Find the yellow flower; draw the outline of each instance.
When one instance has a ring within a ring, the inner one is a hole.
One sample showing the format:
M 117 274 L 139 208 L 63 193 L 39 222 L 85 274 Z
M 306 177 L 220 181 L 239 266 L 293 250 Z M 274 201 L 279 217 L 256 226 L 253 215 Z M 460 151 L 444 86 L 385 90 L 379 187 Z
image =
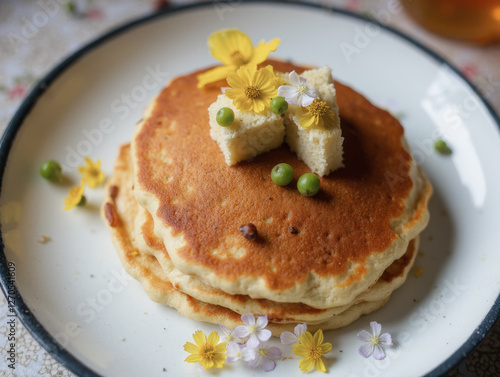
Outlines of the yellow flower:
M 75 207 L 82 199 L 84 191 L 85 181 L 86 180 L 82 179 L 80 185 L 69 189 L 67 198 L 65 198 L 65 210 L 69 210 Z
M 298 112 L 298 119 L 301 127 L 306 128 L 314 125 L 316 128 L 317 126 L 324 127 L 333 124 L 335 121 L 335 114 L 331 107 L 327 103 L 323 101 L 318 99 L 314 99 L 314 101 L 308 106 L 304 108 L 300 108 Z
M 255 65 L 242 67 L 235 73 L 228 76 L 227 81 L 231 88 L 225 91 L 226 96 L 233 100 L 233 104 L 241 111 L 253 111 L 260 114 L 264 113 L 269 109 L 271 99 L 277 95 L 276 79 L 274 74 L 273 67 L 269 65 L 267 67 L 259 69 Z
M 105 176 L 100 167 L 101 163 L 99 159 L 94 163 L 89 157 L 85 157 L 86 166 L 79 166 L 78 171 L 83 175 L 83 179 L 87 182 L 89 188 L 93 188 L 101 184 L 105 180 Z
M 223 79 L 243 66 L 253 65 L 257 65 L 265 61 L 271 51 L 275 51 L 280 43 L 280 39 L 276 38 L 267 43 L 263 41 L 254 48 L 250 39 L 246 34 L 236 29 L 225 29 L 214 33 L 208 38 L 208 43 L 212 56 L 223 63 L 224 65 L 213 69 L 199 75 L 198 78 L 198 89 L 209 83 Z
M 204 369 L 209 369 L 213 367 L 218 368 L 222 368 L 226 358 L 226 344 L 225 342 L 218 344 L 219 338 L 218 332 L 214 331 L 209 335 L 208 340 L 206 336 L 202 331 L 198 330 L 193 334 L 193 338 L 196 344 L 187 341 L 184 346 L 184 350 L 192 354 L 185 359 L 186 362 L 191 363 L 199 362 Z
M 299 339 L 301 343 L 294 346 L 292 350 L 295 354 L 302 357 L 302 358 L 299 364 L 301 371 L 309 371 L 314 366 L 316 370 L 326 372 L 326 368 L 322 359 L 322 355 L 326 354 L 331 351 L 332 347 L 331 342 L 323 343 L 324 337 L 321 329 L 316 331 L 314 338 L 309 331 L 306 331 Z

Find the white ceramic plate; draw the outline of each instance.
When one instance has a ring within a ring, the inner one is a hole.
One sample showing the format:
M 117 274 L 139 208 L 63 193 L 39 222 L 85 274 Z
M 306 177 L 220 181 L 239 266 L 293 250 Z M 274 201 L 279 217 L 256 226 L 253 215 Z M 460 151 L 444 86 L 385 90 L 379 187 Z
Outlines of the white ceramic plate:
M 139 376 L 172 375 L 203 374 L 193 365 L 182 362 L 187 355 L 182 347 L 196 329 L 213 332 L 217 326 L 187 320 L 172 309 L 150 302 L 139 283 L 126 276 L 99 215 L 102 191 L 89 191 L 87 208 L 63 212 L 63 201 L 68 187 L 46 183 L 39 175 L 38 168 L 46 159 L 56 159 L 65 165 L 68 177 L 78 180 L 75 168 L 86 154 L 103 161 L 104 171 L 109 174 L 119 145 L 129 140 L 146 104 L 170 78 L 214 63 L 206 46 L 206 37 L 213 31 L 234 26 L 248 33 L 254 41 L 279 37 L 283 40 L 274 56 L 302 63 L 332 66 L 335 77 L 357 89 L 377 104 L 401 113 L 407 136 L 415 156 L 434 185 L 435 193 L 430 205 L 431 221 L 422 237 L 421 252 L 415 264 L 425 270 L 420 279 L 411 274 L 406 284 L 394 294 L 386 307 L 326 336 L 335 350 L 326 363 L 331 376 L 409 376 L 442 374 L 474 347 L 498 316 L 500 280 L 498 269 L 500 263 L 498 221 L 500 210 L 500 144 L 498 119 L 463 77 L 435 55 L 403 36 L 350 14 L 308 5 L 277 3 L 231 3 L 222 9 L 219 2 L 187 8 L 144 19 L 110 33 L 67 59 L 40 83 L 18 111 L 3 138 L 1 148 L 2 187 L 1 196 L 1 226 L 5 257 L 1 262 L 3 289 L 7 283 L 7 260 L 14 262 L 18 291 L 17 312 L 30 331 L 60 361 L 80 375 Z M 356 332 L 369 327 L 369 320 L 377 320 L 392 334 L 396 344 L 384 361 L 364 360 L 357 352 Z M 297 359 L 278 362 L 274 375 L 300 375 Z M 432 141 L 440 132 L 454 151 L 447 158 L 434 153 Z M 250 371 L 240 364 L 216 373 L 221 376 L 266 374 Z M 53 239 L 44 245 L 36 241 L 44 234 Z

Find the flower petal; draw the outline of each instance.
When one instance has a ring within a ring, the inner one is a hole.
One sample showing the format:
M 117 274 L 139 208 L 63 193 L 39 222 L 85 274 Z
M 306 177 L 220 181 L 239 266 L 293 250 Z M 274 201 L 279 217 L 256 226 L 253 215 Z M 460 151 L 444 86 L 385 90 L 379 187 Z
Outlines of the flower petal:
M 372 336 L 369 332 L 365 330 L 361 330 L 359 333 L 358 331 L 357 338 L 360 340 L 364 342 L 370 342 L 372 337 Z
M 277 359 L 281 357 L 282 355 L 282 351 L 277 347 L 269 347 L 266 351 L 266 356 L 269 358 L 273 359 Z
M 296 87 L 301 85 L 301 81 L 299 76 L 296 72 L 295 70 L 294 70 L 290 72 L 289 76 L 289 80 L 292 86 Z
M 307 331 L 300 337 L 299 341 L 306 347 L 309 348 L 315 345 L 313 341 L 313 337 L 311 333 L 308 331 Z
M 224 79 L 232 73 L 236 71 L 236 66 L 229 66 L 223 65 L 225 66 L 219 66 L 200 74 L 197 77 L 198 81 L 197 88 L 201 88 L 210 83 Z
M 308 348 L 302 344 L 297 344 L 293 347 L 292 352 L 298 356 L 302 357 L 306 357 L 308 354 Z
M 260 366 L 263 360 L 263 359 L 261 355 L 257 353 L 255 358 L 248 361 L 247 362 L 248 367 L 254 369 Z
M 277 91 L 278 96 L 285 97 L 285 98 L 294 96 L 297 94 L 297 90 L 294 87 L 286 85 L 283 85 L 279 87 Z
M 207 342 L 207 338 L 205 334 L 200 330 L 198 330 L 193 334 L 193 338 L 195 342 L 198 346 L 202 346 Z
M 389 333 L 384 333 L 379 336 L 379 344 L 383 345 L 384 346 L 393 346 L 392 337 Z
M 314 365 L 315 369 L 322 372 L 326 372 L 326 368 L 322 359 L 320 358 L 315 360 Z
M 307 87 L 305 94 L 313 98 L 315 98 L 319 97 L 319 91 L 315 88 L 311 87 Z
M 267 315 L 263 316 L 259 316 L 256 321 L 256 327 L 262 329 L 264 329 L 268 324 L 268 319 Z
M 305 93 L 302 93 L 301 98 L 301 104 L 299 104 L 303 107 L 306 107 L 310 105 L 311 105 L 315 98 L 310 96 Z
M 242 350 L 243 360 L 248 362 L 255 359 L 257 355 L 257 350 L 254 348 L 250 348 L 248 347 Z
M 234 331 L 234 334 L 236 337 L 243 338 L 247 337 L 250 333 L 250 332 L 247 326 L 241 325 L 239 326 L 237 326 Z
M 265 341 L 269 340 L 272 335 L 271 331 L 266 329 L 261 329 L 263 330 L 259 330 L 256 335 L 261 342 L 265 342 Z
M 218 343 L 220 338 L 218 333 L 215 331 L 213 331 L 213 332 L 209 334 L 207 343 L 214 346 Z
M 225 354 L 227 349 L 227 343 L 225 342 L 223 342 L 216 345 L 216 351 L 214 351 L 218 354 Z
M 301 336 L 307 329 L 307 324 L 305 323 L 301 323 L 303 324 L 299 324 L 294 328 L 294 332 L 297 337 L 297 338 Z
M 299 363 L 299 367 L 301 371 L 308 371 L 312 368 L 314 364 L 314 360 L 310 358 L 306 357 L 302 359 L 301 359 Z
M 328 342 L 326 342 L 320 346 L 322 353 L 322 354 L 326 354 L 330 352 L 332 349 L 332 344 Z
M 193 353 L 197 353 L 199 351 L 199 347 L 194 344 L 190 342 L 186 342 L 183 347 L 186 352 Z
M 369 358 L 372 354 L 374 351 L 374 349 L 371 343 L 367 343 L 359 347 L 358 352 L 360 355 L 366 358 Z
M 214 363 L 212 359 L 202 358 L 199 363 L 205 369 L 209 369 L 213 367 Z
M 269 42 L 260 42 L 255 48 L 253 52 L 253 55 L 249 62 L 255 64 L 259 64 L 265 61 L 270 53 L 270 52 L 275 51 L 280 43 L 280 39 L 276 38 L 275 38 Z
M 260 343 L 260 342 L 256 334 L 255 333 L 251 333 L 247 342 L 247 346 L 251 348 L 253 348 L 257 347 Z
M 383 347 L 377 344 L 378 345 L 374 345 L 373 357 L 377 360 L 381 360 L 385 359 L 386 355 L 384 350 Z
M 321 345 L 323 343 L 324 339 L 323 331 L 320 329 L 318 329 L 314 335 L 314 339 L 313 340 L 315 345 Z
M 298 336 L 290 332 L 286 331 L 280 335 L 280 339 L 282 344 L 287 345 L 294 344 L 298 342 Z
M 240 346 L 235 342 L 229 342 L 226 347 L 227 350 L 229 354 L 233 354 L 241 351 Z
M 196 363 L 201 361 L 202 360 L 202 356 L 198 354 L 194 354 L 187 356 L 185 360 L 183 361 L 190 363 Z
M 370 321 L 371 332 L 372 330 L 372 336 L 377 337 L 380 335 L 382 326 L 378 323 L 376 321 L 372 321 L 371 323 Z
M 276 364 L 273 360 L 266 358 L 264 358 L 262 362 L 262 368 L 265 372 L 269 372 L 275 369 L 276 365 Z
M 208 44 L 212 56 L 226 65 L 233 65 L 234 61 L 231 55 L 238 50 L 242 56 L 242 57 L 245 62 L 251 59 L 254 49 L 250 38 L 244 33 L 236 29 L 225 29 L 214 33 L 209 37 Z
M 254 326 L 255 324 L 255 317 L 250 313 L 246 313 L 241 316 L 241 319 L 244 324 L 248 326 Z

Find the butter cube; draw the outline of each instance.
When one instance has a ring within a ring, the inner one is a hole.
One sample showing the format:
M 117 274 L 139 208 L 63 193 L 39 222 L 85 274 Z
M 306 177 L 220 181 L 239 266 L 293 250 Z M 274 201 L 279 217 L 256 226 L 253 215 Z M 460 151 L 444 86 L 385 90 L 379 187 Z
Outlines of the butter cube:
M 214 103 L 209 106 L 209 112 L 210 134 L 211 138 L 216 141 L 225 157 L 225 162 L 230 166 L 276 148 L 283 144 L 285 133 L 285 128 L 282 116 L 269 112 L 265 115 L 260 115 L 253 112 L 243 112 L 237 109 L 226 95 L 221 94 Z M 221 107 L 230 107 L 234 112 L 235 117 L 232 125 L 228 127 L 223 127 L 218 124 L 216 120 L 216 115 Z
M 319 69 L 313 69 L 303 72 L 300 76 L 304 77 L 307 81 L 309 86 L 315 87 L 319 93 L 319 98 L 331 106 L 335 114 L 335 123 L 328 125 L 325 124 L 325 128 L 312 126 L 308 128 L 302 128 L 299 123 L 297 113 L 298 107 L 292 105 L 285 114 L 286 142 L 292 151 L 303 161 L 307 164 L 311 171 L 320 176 L 325 176 L 340 167 L 343 167 L 343 138 L 341 133 L 339 113 L 336 98 L 336 94 L 330 67 L 324 67 Z M 280 76 L 286 79 L 286 76 Z

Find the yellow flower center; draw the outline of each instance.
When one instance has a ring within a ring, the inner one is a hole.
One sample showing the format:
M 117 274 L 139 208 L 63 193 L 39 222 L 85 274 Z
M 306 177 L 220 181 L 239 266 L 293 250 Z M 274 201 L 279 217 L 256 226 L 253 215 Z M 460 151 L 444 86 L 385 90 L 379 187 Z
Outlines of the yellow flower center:
M 321 347 L 319 346 L 314 346 L 308 349 L 308 357 L 314 360 L 317 360 L 321 358 L 322 354 Z
M 234 65 L 239 66 L 241 66 L 245 64 L 246 62 L 242 53 L 238 50 L 237 50 L 233 52 L 232 52 L 230 56 L 232 61 Z
M 261 348 L 259 351 L 259 354 L 263 356 L 266 356 L 266 350 Z
M 260 95 L 260 89 L 256 86 L 247 86 L 245 89 L 245 95 L 247 98 L 254 99 L 259 97 Z
M 372 337 L 370 340 L 371 343 L 376 345 L 377 343 L 378 345 L 379 341 L 378 337 Z
M 306 90 L 306 86 L 302 85 L 301 85 L 297 87 L 297 91 L 301 93 L 305 92 Z
M 311 105 L 307 106 L 310 112 L 313 116 L 322 117 L 325 115 L 328 109 L 328 105 L 324 101 L 318 100 L 314 100 Z
M 216 349 L 215 346 L 207 344 L 205 344 L 205 345 L 201 347 L 200 354 L 204 359 L 210 359 L 214 358 L 216 353 Z

